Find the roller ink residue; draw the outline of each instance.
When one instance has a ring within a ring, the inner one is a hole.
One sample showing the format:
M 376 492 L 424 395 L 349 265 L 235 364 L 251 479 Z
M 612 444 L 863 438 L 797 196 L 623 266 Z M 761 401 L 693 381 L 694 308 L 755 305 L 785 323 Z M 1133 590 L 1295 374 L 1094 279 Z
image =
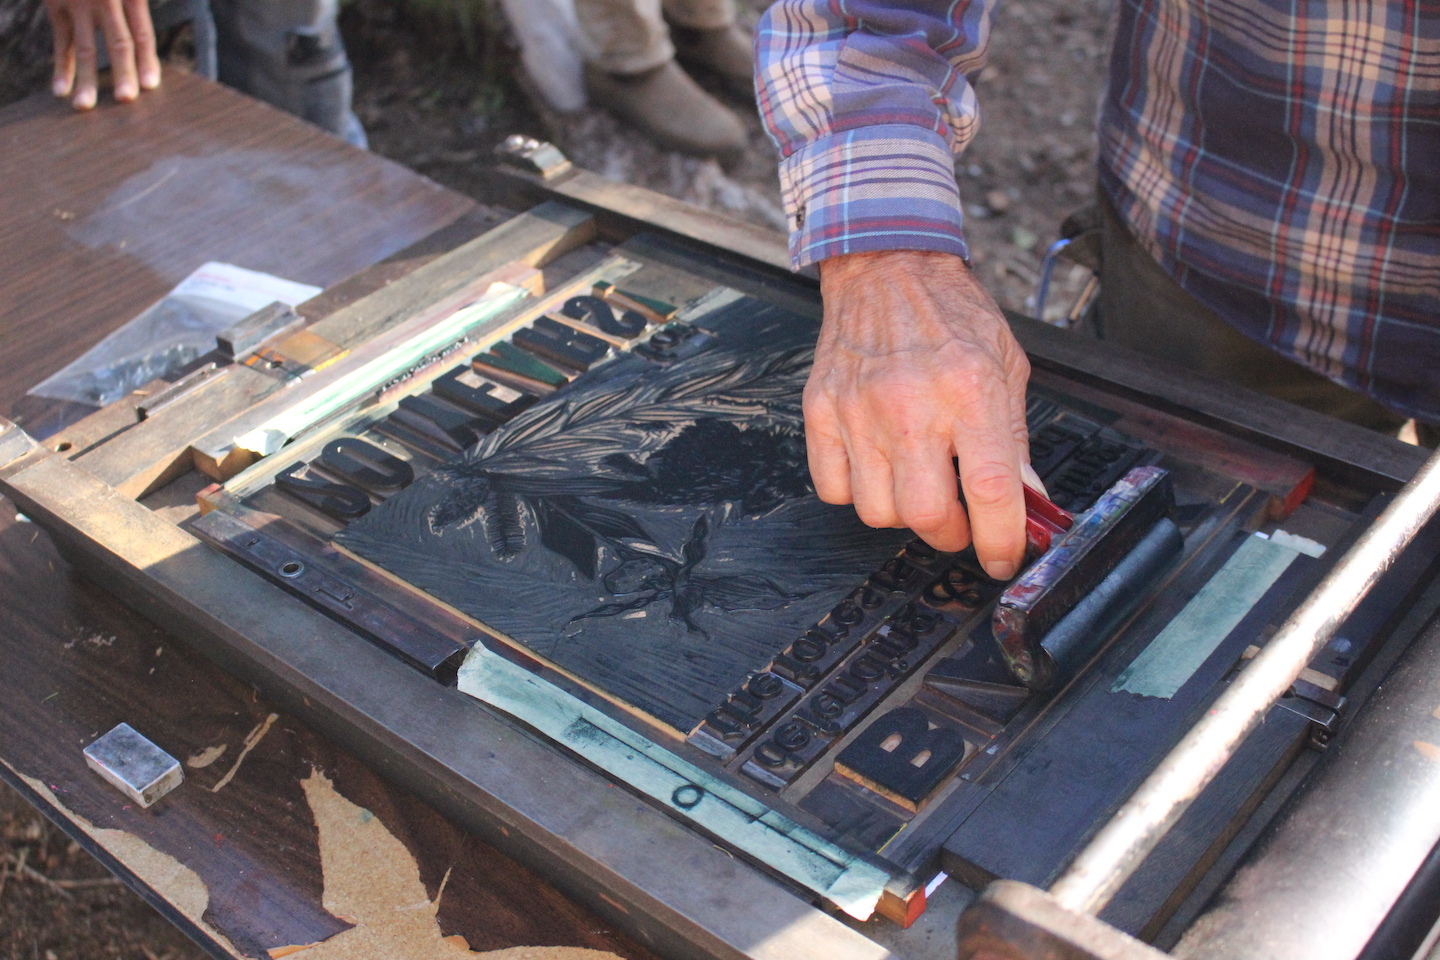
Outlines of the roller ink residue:
M 806 459 L 800 396 L 812 362 L 815 323 L 752 300 L 740 300 L 698 321 L 717 338 L 711 347 L 665 367 L 632 355 L 597 369 L 481 441 L 477 446 L 380 506 L 336 536 L 344 546 L 519 642 L 573 674 L 683 732 L 692 729 L 712 708 L 905 546 L 908 531 L 867 529 L 849 506 L 824 505 L 814 494 Z

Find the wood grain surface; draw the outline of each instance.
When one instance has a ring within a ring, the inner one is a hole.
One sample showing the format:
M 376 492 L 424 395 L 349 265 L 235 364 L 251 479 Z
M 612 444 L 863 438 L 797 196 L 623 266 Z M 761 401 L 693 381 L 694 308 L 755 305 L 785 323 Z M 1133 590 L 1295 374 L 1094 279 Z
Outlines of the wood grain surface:
M 183 72 L 169 71 L 163 88 L 127 105 L 104 103 L 88 114 L 75 114 L 65 103 L 43 95 L 0 111 L 0 305 L 1 411 L 31 387 L 156 300 L 202 263 L 216 259 L 325 288 L 384 259 L 474 209 L 475 203 L 385 159 L 358 150 L 293 117 Z
M 16 522 L 11 504 L 0 504 L 0 664 L 0 773 L 35 801 L 35 781 L 56 797 L 61 808 L 47 811 L 74 835 L 79 818 L 99 830 L 122 830 L 195 872 L 209 892 L 204 923 L 227 939 L 241 956 L 265 957 L 270 949 L 321 942 L 351 926 L 324 909 L 318 833 L 301 782 L 317 770 L 332 780 L 337 793 L 374 815 L 415 857 L 428 898 L 434 899 L 449 872 L 437 919 L 444 935 L 462 935 L 473 950 L 518 946 L 578 946 L 646 960 L 650 954 L 565 898 L 542 880 L 369 771 L 365 766 L 234 679 L 72 573 L 37 526 Z M 82 747 L 123 720 L 186 764 L 186 782 L 147 811 L 139 809 L 85 767 Z M 254 746 L 235 767 L 249 737 Z M 164 901 L 173 891 L 150 890 Z
M 387 863 L 366 862 L 378 879 L 416 869 L 442 934 L 477 950 L 553 946 L 589 948 L 643 960 L 652 956 L 491 847 L 477 840 L 322 737 L 71 571 L 39 528 L 17 520 L 12 504 L 0 501 L 0 775 L 215 955 L 260 957 L 343 935 L 362 917 L 341 918 L 326 908 L 321 840 L 304 781 L 325 777 L 338 795 L 400 842 L 406 853 Z M 353 149 L 285 115 L 195 78 L 170 71 L 164 89 L 130 106 L 77 114 L 47 98 L 26 101 L 0 112 L 0 410 L 207 260 L 223 260 L 330 288 L 306 314 L 322 316 L 418 267 L 498 221 L 500 215 L 379 158 Z M 82 747 L 123 719 L 184 763 L 187 782 L 148 810 L 138 809 L 84 766 Z

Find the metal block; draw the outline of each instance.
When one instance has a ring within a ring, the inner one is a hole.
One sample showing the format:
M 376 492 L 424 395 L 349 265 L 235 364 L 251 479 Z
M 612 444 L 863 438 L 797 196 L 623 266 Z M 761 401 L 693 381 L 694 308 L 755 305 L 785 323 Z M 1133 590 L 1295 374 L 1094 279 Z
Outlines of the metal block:
M 136 731 L 123 721 L 84 750 L 87 765 L 131 799 L 146 808 L 183 782 L 183 773 L 179 762 Z

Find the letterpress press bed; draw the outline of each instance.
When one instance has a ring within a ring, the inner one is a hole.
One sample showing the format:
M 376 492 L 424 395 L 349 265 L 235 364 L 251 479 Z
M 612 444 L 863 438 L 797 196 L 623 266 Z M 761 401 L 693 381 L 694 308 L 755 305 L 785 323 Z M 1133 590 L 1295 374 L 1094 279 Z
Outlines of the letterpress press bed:
M 1140 556 L 1140 578 L 1047 608 L 1055 628 L 1027 639 L 1021 618 L 997 634 L 988 609 L 1001 592 L 963 555 L 939 555 L 903 531 L 865 530 L 850 510 L 820 504 L 807 479 L 799 398 L 820 313 L 814 278 L 790 276 L 783 244 L 766 233 L 573 168 L 551 146 L 513 137 L 490 185 L 517 214 L 509 219 L 206 85 L 180 77 L 138 106 L 77 117 L 42 101 L 14 107 L 0 133 L 11 188 L 0 202 L 8 401 L 207 260 L 225 260 L 329 289 L 299 310 L 315 323 L 267 342 L 182 396 L 162 385 L 142 423 L 134 394 L 55 434 L 41 428 L 64 410 L 25 401 L 17 411 L 40 442 L 0 421 L 0 483 L 89 575 L 179 636 L 167 636 L 71 576 L 38 528 L 6 518 L 0 771 L 205 942 L 248 955 L 354 955 L 385 938 L 428 952 L 521 945 L 764 960 L 954 957 L 958 913 L 994 877 L 1047 885 L 1220 692 L 1423 459 L 1414 448 L 1016 317 L 1011 322 L 1034 367 L 1028 411 L 1036 469 L 1083 531 L 1129 491 L 1158 512 L 1108 544 L 1115 576 Z M 1168 947 L 1192 924 L 1270 823 L 1310 770 L 1349 748 L 1346 723 L 1438 607 L 1433 524 L 1349 618 L 1345 629 L 1101 915 L 1119 928 Z M 186 764 L 187 783 L 148 812 L 129 808 L 83 766 L 80 747 L 123 719 Z M 453 824 L 461 824 L 564 888 L 590 915 Z M 274 702 L 192 654 L 194 648 L 271 694 Z M 1374 842 L 1404 841 L 1373 822 Z

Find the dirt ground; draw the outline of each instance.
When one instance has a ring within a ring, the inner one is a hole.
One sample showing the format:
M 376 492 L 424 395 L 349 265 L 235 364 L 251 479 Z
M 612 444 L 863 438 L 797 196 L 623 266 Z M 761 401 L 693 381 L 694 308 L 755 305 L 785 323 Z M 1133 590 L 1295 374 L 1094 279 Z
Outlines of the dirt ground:
M 496 143 L 514 131 L 551 139 L 578 164 L 778 231 L 785 225 L 775 176 L 776 158 L 751 105 L 729 101 L 750 127 L 751 149 L 734 170 L 659 149 L 598 108 L 562 117 L 533 105 L 513 78 L 514 53 L 493 29 L 469 35 L 392 0 L 350 0 L 341 23 L 356 69 L 356 108 L 375 150 L 460 191 L 484 197 L 485 171 Z M 1060 218 L 1090 200 L 1094 182 L 1093 116 L 1103 77 L 1108 0 L 1027 0 L 1002 6 L 994 29 L 991 63 L 977 80 L 984 126 L 958 169 L 976 268 L 1002 305 L 1029 313 L 1044 247 L 1054 240 Z M 9 790 L 0 785 L 0 960 L 59 960 L 110 957 L 162 960 L 202 957 L 201 952 Z M 38 0 L 0 0 L 0 104 L 44 88 L 49 45 Z M 1068 306 L 1085 282 L 1084 270 L 1066 266 L 1058 273 L 1050 314 Z M 752 3 L 744 14 L 751 23 L 764 4 Z

